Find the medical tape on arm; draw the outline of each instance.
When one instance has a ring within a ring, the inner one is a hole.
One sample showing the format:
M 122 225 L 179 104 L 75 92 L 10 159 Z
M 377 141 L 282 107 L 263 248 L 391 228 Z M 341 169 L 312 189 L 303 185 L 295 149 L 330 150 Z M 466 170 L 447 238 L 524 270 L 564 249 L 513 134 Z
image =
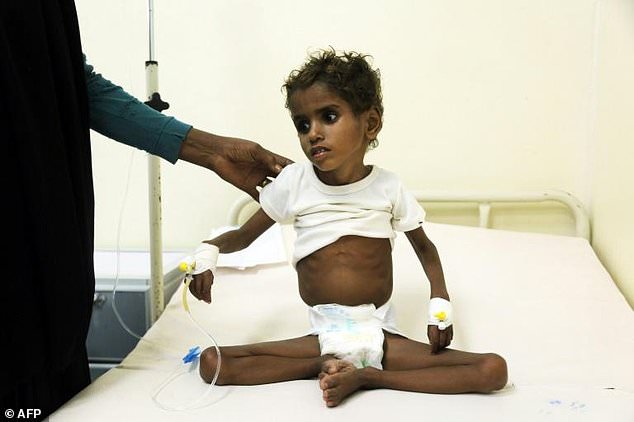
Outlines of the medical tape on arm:
M 194 254 L 194 259 L 195 263 L 192 274 L 197 275 L 202 273 L 210 269 L 215 275 L 219 252 L 219 247 L 205 243 L 201 243 L 195 251 Z
M 434 325 L 438 326 L 439 330 L 444 330 L 453 324 L 453 311 L 451 303 L 447 300 L 439 297 L 435 297 L 430 300 L 428 318 L 428 325 Z

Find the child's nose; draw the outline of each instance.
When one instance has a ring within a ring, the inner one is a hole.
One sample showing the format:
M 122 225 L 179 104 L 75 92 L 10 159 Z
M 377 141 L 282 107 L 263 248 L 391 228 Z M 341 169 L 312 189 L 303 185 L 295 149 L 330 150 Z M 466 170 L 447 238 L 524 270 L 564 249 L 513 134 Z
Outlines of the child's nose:
M 311 127 L 310 131 L 308 135 L 309 136 L 309 140 L 311 143 L 315 143 L 321 140 L 323 140 L 323 133 L 322 128 L 320 124 L 312 124 Z

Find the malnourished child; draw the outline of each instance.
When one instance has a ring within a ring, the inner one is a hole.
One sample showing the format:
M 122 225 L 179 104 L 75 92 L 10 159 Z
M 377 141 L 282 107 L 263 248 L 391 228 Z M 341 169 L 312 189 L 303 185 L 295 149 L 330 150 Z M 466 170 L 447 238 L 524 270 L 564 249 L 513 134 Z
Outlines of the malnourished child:
M 494 353 L 480 354 L 448 349 L 453 334 L 451 306 L 438 253 L 423 229 L 424 211 L 394 173 L 363 162 L 366 152 L 377 145 L 377 137 L 382 127 L 383 106 L 378 70 L 372 69 L 365 56 L 353 52 L 338 54 L 330 49 L 311 56 L 301 69 L 292 72 L 285 83 L 287 103 L 302 149 L 309 161 L 287 166 L 273 181 L 265 183 L 260 193 L 261 208 L 241 227 L 204 242 L 196 252 L 197 270 L 189 289 L 197 297 L 210 303 L 214 264 L 218 253 L 229 253 L 243 249 L 276 222 L 292 222 L 297 233 L 293 262 L 298 278 L 300 296 L 307 305 L 312 329 L 308 335 L 293 339 L 221 348 L 223 363 L 216 383 L 250 385 L 318 377 L 326 406 L 336 406 L 347 396 L 360 389 L 387 388 L 411 391 L 439 393 L 489 392 L 503 388 L 508 378 L 505 360 Z M 393 286 L 391 252 L 396 230 L 404 232 L 417 255 L 430 283 L 431 297 L 428 327 L 429 345 L 406 338 L 396 327 L 390 299 Z M 212 380 L 216 367 L 217 353 L 212 347 L 201 354 L 200 374 L 208 383 Z

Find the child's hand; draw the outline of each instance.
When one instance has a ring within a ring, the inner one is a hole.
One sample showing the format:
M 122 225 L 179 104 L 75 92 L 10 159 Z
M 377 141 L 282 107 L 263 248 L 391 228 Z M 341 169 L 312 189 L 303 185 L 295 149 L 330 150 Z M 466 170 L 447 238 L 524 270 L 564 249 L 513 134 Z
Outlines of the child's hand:
M 430 341 L 431 349 L 431 353 L 435 354 L 450 344 L 453 336 L 453 331 L 452 327 L 453 321 L 453 309 L 448 297 L 437 297 L 431 297 L 428 312 L 428 337 Z
M 193 263 L 188 271 L 193 270 L 193 278 L 189 285 L 190 292 L 198 299 L 211 304 L 211 287 L 213 283 L 219 252 L 219 247 L 207 241 L 199 245 L 194 254 Z
M 213 283 L 214 276 L 211 270 L 208 270 L 201 273 L 193 276 L 193 280 L 191 282 L 189 286 L 190 291 L 197 299 L 202 300 L 208 303 L 211 303 L 211 287 Z
M 438 353 L 441 350 L 449 346 L 453 337 L 453 326 L 448 326 L 445 330 L 440 330 L 437 325 L 428 325 L 427 332 L 431 347 L 431 353 L 434 354 Z

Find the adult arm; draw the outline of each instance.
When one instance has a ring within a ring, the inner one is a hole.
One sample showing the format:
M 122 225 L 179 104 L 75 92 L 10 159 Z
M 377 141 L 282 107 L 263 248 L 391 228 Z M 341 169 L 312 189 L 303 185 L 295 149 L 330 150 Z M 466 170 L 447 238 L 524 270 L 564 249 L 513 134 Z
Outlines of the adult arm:
M 282 156 L 272 153 L 254 142 L 242 139 L 216 135 L 192 128 L 183 143 L 178 157 L 184 160 L 207 168 L 217 173 L 221 178 L 249 194 L 254 199 L 259 200 L 259 193 L 255 187 L 265 185 L 270 177 L 274 177 L 287 165 L 293 162 Z
M 87 85 L 91 128 L 109 138 L 146 151 L 173 163 L 178 160 L 182 142 L 192 128 L 192 126 L 158 112 L 146 105 L 94 71 L 94 67 L 86 63 L 84 55 L 84 69 Z
M 93 67 L 86 62 L 84 57 L 84 68 L 88 91 L 91 128 L 108 137 L 158 156 L 172 163 L 180 159 L 205 167 L 215 172 L 222 178 L 257 199 L 259 194 L 255 187 L 266 181 L 268 177 L 275 177 L 283 167 L 292 162 L 286 158 L 270 152 L 254 142 L 242 139 L 215 135 L 195 128 L 174 118 L 158 112 L 146 105 L 94 71 Z

